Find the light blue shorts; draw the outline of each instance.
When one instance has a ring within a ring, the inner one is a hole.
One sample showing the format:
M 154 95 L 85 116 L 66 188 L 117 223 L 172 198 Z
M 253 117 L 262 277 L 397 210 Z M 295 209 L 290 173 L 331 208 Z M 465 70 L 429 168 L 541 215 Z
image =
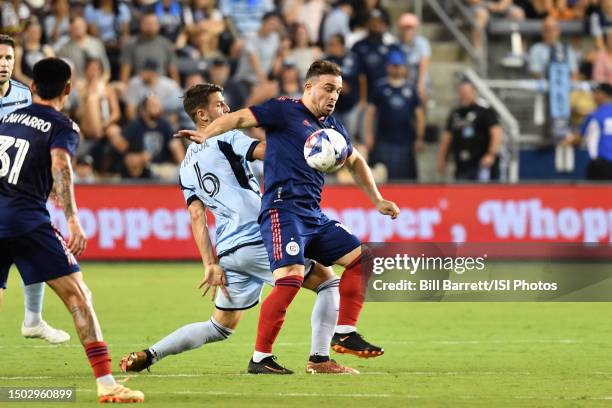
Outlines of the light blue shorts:
M 244 246 L 229 254 L 225 255 L 220 258 L 220 266 L 224 269 L 227 283 L 227 288 L 230 298 L 226 298 L 222 291 L 218 289 L 215 301 L 215 305 L 217 309 L 229 311 L 250 309 L 259 303 L 264 283 L 274 287 L 274 281 L 270 266 L 267 252 L 263 244 Z M 305 277 L 312 271 L 313 261 L 308 259 L 305 266 Z

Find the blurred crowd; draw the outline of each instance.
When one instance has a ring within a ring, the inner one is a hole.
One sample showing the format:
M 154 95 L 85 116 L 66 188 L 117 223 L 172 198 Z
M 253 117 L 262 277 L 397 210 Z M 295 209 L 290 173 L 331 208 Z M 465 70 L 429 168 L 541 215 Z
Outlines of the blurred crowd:
M 173 180 L 176 176 L 175 166 L 185 155 L 185 143 L 171 137 L 176 129 L 194 127 L 182 108 L 181 94 L 190 86 L 206 81 L 224 86 L 226 100 L 232 110 L 284 95 L 300 97 L 307 67 L 318 58 L 330 59 L 342 66 L 344 74 L 343 92 L 335 113 L 346 126 L 355 144 L 371 160 L 377 179 L 417 179 L 414 156 L 423 148 L 428 99 L 431 95 L 431 79 L 427 71 L 431 60 L 431 48 L 427 39 L 418 34 L 420 21 L 414 14 L 404 13 L 393 18 L 380 0 L 93 0 L 4 0 L 0 7 L 1 31 L 17 40 L 14 77 L 27 84 L 30 80 L 33 65 L 46 55 L 65 58 L 73 66 L 73 93 L 66 108 L 68 114 L 80 125 L 82 137 L 76 168 L 81 182 L 121 178 Z M 514 6 L 511 0 L 490 1 L 467 0 L 478 19 L 486 25 L 490 15 L 519 19 L 526 17 L 583 18 L 598 45 L 591 64 L 598 77 L 612 81 L 612 0 L 519 0 Z M 497 143 L 485 136 L 485 151 L 497 155 Z M 543 41 L 556 41 L 554 33 L 547 39 L 545 30 Z M 252 136 L 261 137 L 256 129 Z

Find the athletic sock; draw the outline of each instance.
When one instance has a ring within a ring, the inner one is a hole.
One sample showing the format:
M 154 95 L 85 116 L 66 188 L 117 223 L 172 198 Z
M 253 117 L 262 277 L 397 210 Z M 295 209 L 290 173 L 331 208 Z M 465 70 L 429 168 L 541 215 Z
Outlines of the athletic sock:
M 356 326 L 346 325 L 337 325 L 335 331 L 335 333 L 340 334 L 347 334 L 352 333 L 357 331 Z
M 25 308 L 24 323 L 24 327 L 34 327 L 42 322 L 42 313 L 44 294 L 44 288 L 45 282 L 41 283 L 37 283 L 28 285 L 24 285 L 24 304 Z
M 103 376 L 96 378 L 96 382 L 106 387 L 111 388 L 115 386 L 116 382 L 114 378 L 111 374 L 108 374 Z
M 346 267 L 340 280 L 339 290 L 340 296 L 340 302 L 338 322 L 338 326 L 350 326 L 355 327 L 357 323 L 363 304 L 365 297 L 365 291 L 367 279 L 364 272 L 362 262 L 365 258 L 363 253 Z
M 204 344 L 225 340 L 235 331 L 228 328 L 211 318 L 210 320 L 186 325 L 178 329 L 155 344 L 148 349 L 152 356 L 151 363 L 154 363 L 169 355 L 177 354 L 200 347 Z
M 108 350 L 107 344 L 103 341 L 98 341 L 96 342 L 91 342 L 85 345 L 85 351 L 96 379 L 109 375 L 112 377 L 111 360 Z
M 297 294 L 303 282 L 303 277 L 294 275 L 290 275 L 277 280 L 274 287 L 263 303 L 260 311 L 257 336 L 255 350 L 262 353 L 272 353 L 272 346 L 284 322 L 286 311 L 289 305 Z
M 317 295 L 311 316 L 311 323 L 312 331 L 310 356 L 329 356 L 330 352 L 330 345 L 337 322 L 340 297 L 338 287 L 340 283 L 340 279 L 335 276 L 320 284 L 316 289 Z
M 254 351 L 252 359 L 255 363 L 259 363 L 260 362 L 264 359 L 273 355 L 272 353 L 264 353 L 256 351 Z

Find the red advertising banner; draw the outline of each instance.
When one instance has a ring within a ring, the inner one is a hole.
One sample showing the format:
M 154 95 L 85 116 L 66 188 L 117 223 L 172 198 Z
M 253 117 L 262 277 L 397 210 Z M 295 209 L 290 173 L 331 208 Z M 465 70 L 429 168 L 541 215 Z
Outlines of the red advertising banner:
M 395 201 L 402 211 L 396 220 L 380 215 L 363 192 L 355 186 L 326 186 L 323 194 L 322 207 L 329 217 L 338 220 L 363 241 L 375 242 L 573 242 L 612 243 L 612 186 L 580 185 L 389 185 L 381 188 L 385 198 Z M 132 259 L 153 260 L 198 259 L 197 249 L 192 239 L 189 215 L 179 189 L 175 186 L 141 185 L 80 185 L 75 187 L 80 217 L 89 240 L 88 247 L 83 259 Z M 66 227 L 62 211 L 50 206 L 52 221 L 65 235 Z M 214 238 L 214 219 L 209 217 L 209 227 Z

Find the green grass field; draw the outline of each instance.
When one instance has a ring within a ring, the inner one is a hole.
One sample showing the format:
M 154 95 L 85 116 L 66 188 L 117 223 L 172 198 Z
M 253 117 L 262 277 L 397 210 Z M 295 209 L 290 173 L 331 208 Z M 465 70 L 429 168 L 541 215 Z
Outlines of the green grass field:
M 387 354 L 374 360 L 361 360 L 348 356 L 337 356 L 338 360 L 362 371 L 360 376 L 313 376 L 302 372 L 309 353 L 310 330 L 310 309 L 315 295 L 303 291 L 289 310 L 286 323 L 275 348 L 279 361 L 298 372 L 292 376 L 254 376 L 244 374 L 254 343 L 258 308 L 249 311 L 234 335 L 229 340 L 166 359 L 145 372 L 130 379 L 128 385 L 146 392 L 146 404 L 157 406 L 290 406 L 294 408 L 314 405 L 335 407 L 358 406 L 378 407 L 431 406 L 475 407 L 528 406 L 608 406 L 612 399 L 612 305 L 608 303 L 366 303 L 359 328 L 371 341 L 384 346 Z M 208 319 L 212 308 L 211 301 L 200 297 L 196 287 L 201 275 L 200 265 L 175 263 L 109 264 L 83 264 L 86 280 L 94 294 L 94 303 L 112 354 L 114 368 L 124 353 L 148 346 L 183 324 Z M 51 290 L 46 291 L 44 318 L 54 325 L 67 329 L 73 338 L 68 345 L 49 346 L 39 340 L 25 340 L 19 333 L 23 310 L 23 298 L 17 271 L 12 270 L 0 320 L 0 386 L 76 386 L 78 401 L 64 406 L 91 405 L 96 401 L 94 380 L 68 314 Z M 4 406 L 29 406 L 5 402 Z M 45 406 L 62 406 L 56 403 Z

